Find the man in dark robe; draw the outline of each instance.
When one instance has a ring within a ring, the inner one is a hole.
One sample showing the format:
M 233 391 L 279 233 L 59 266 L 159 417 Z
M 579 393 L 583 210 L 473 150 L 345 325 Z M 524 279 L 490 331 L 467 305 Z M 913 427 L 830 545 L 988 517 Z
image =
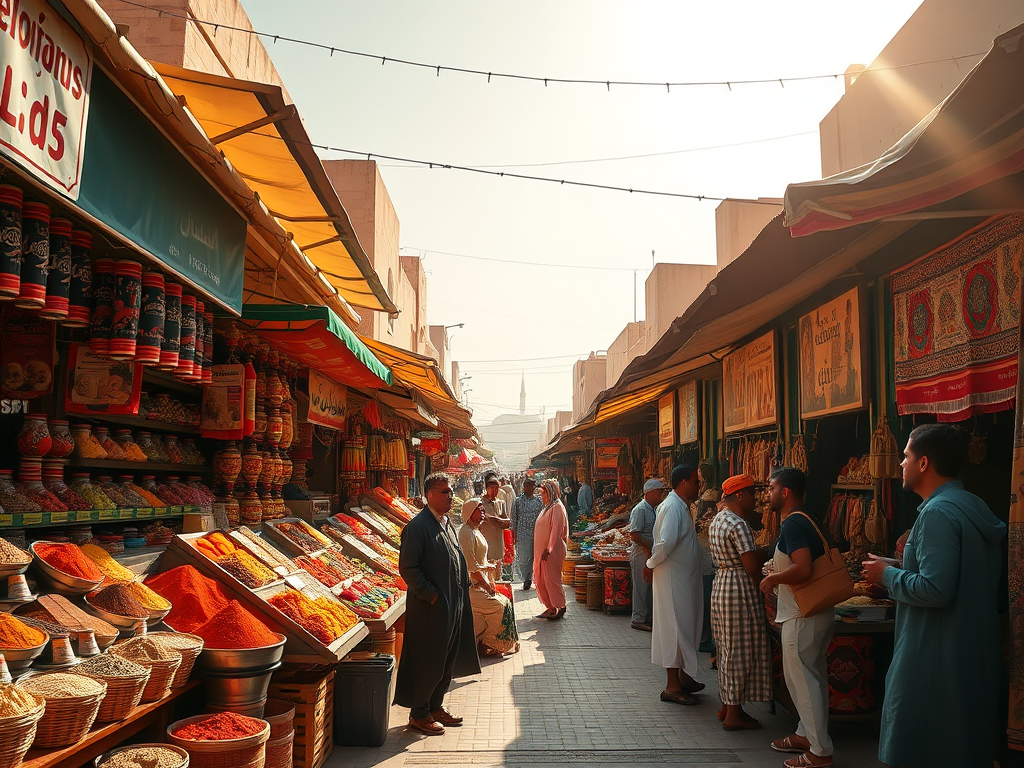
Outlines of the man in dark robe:
M 452 714 L 443 705 L 443 698 L 453 678 L 480 673 L 470 597 L 468 568 L 449 517 L 453 493 L 447 475 L 435 472 L 423 482 L 427 505 L 402 531 L 399 570 L 409 589 L 405 616 L 407 641 L 403 646 L 396 684 L 395 703 L 410 708 L 410 726 L 429 735 L 442 735 L 446 726 L 460 726 L 464 718 Z

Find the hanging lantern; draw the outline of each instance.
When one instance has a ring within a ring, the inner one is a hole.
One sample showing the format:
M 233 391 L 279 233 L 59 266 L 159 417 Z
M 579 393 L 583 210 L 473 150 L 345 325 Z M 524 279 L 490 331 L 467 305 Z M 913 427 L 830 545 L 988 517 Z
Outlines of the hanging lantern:
M 43 318 L 62 322 L 68 316 L 72 263 L 72 248 L 71 241 L 72 235 L 71 222 L 66 219 L 54 218 L 50 222 L 49 260 L 45 304 L 40 313 Z
M 71 266 L 68 314 L 64 322 L 65 327 L 83 328 L 89 325 L 92 302 L 92 266 L 91 261 L 92 235 L 82 230 L 73 230 L 71 236 Z
M 164 334 L 162 342 L 159 366 L 160 370 L 171 371 L 176 370 L 179 360 L 180 337 L 181 331 L 181 310 L 182 288 L 180 284 L 165 282 L 165 313 Z
M 22 255 L 19 293 L 15 301 L 16 306 L 27 309 L 40 309 L 45 305 L 47 276 L 49 261 L 49 234 L 50 212 L 48 207 L 41 203 L 31 202 L 23 204 L 22 217 Z
M 196 338 L 196 297 L 183 294 L 181 301 L 181 339 L 179 349 L 179 361 L 174 373 L 181 378 L 189 375 L 193 372 Z
M 109 355 L 111 359 L 121 361 L 133 360 L 135 356 L 137 335 L 138 335 L 142 288 L 142 267 L 140 263 L 128 260 L 118 261 L 115 268 L 114 310 L 109 347 Z
M 109 345 L 113 318 L 114 288 L 115 284 L 114 279 L 115 262 L 111 259 L 102 258 L 97 260 L 93 266 L 93 303 L 90 321 L 90 351 L 96 354 L 105 356 L 109 354 Z
M 146 272 L 142 276 L 142 296 L 140 310 L 138 334 L 136 340 L 135 362 L 147 365 L 154 365 L 160 362 L 165 322 L 165 280 L 159 272 Z
M 23 195 L 21 189 L 8 185 L 0 185 L 0 301 L 14 300 L 20 291 L 20 277 L 22 246 L 22 215 Z

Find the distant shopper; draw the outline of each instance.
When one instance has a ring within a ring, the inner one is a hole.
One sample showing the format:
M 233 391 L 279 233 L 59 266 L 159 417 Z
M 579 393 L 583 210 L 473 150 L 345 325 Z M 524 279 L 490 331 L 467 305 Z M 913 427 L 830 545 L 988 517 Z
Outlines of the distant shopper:
M 523 579 L 523 591 L 529 590 L 532 585 L 534 562 L 534 531 L 537 520 L 544 505 L 540 498 L 535 493 L 536 483 L 531 477 L 523 481 L 523 493 L 513 504 L 510 517 L 512 534 L 516 553 L 516 563 L 518 571 Z
M 1003 559 L 1001 548 L 1006 529 L 980 498 L 966 491 L 957 477 L 968 452 L 962 432 L 948 423 L 917 426 L 909 436 L 902 464 L 904 487 L 924 499 L 907 541 L 901 569 L 890 560 L 872 556 L 864 565 L 864 578 L 885 586 L 897 604 L 894 655 L 887 677 L 878 756 L 887 765 L 936 768 L 993 765 L 999 711 L 1001 666 L 1000 631 L 997 597 Z
M 683 464 L 673 470 L 671 478 L 673 490 L 658 508 L 653 533 L 653 547 L 643 576 L 653 584 L 653 614 L 652 663 L 667 669 L 667 684 L 660 696 L 662 701 L 684 704 L 697 704 L 700 700 L 693 695 L 706 687 L 694 679 L 698 671 L 697 649 L 702 629 L 703 603 L 700 551 L 688 505 L 697 497 L 699 483 L 696 468 Z
M 576 495 L 576 498 L 579 516 L 590 515 L 593 509 L 594 499 L 594 493 L 592 487 L 585 479 L 580 485 Z
M 483 516 L 483 509 L 479 498 L 472 498 L 462 504 L 462 516 L 464 523 L 458 534 L 459 545 L 466 559 L 470 580 L 470 595 L 478 653 L 487 656 L 499 656 L 518 652 L 519 644 L 514 611 L 510 600 L 496 591 L 493 575 L 493 563 L 487 560 L 487 543 L 479 529 Z
M 665 498 L 669 489 L 660 478 L 651 478 L 646 481 L 643 487 L 644 496 L 631 512 L 627 528 L 627 532 L 632 542 L 629 552 L 633 588 L 631 628 L 643 631 L 652 631 L 652 586 L 643 578 L 643 572 L 653 546 L 653 532 L 657 507 Z
M 406 606 L 406 634 L 409 639 L 403 647 L 397 676 L 394 703 L 411 709 L 409 726 L 429 735 L 442 735 L 446 726 L 460 726 L 464 718 L 452 714 L 442 704 L 452 678 L 480 673 L 474 629 L 468 569 L 449 516 L 453 493 L 446 475 L 435 472 L 423 481 L 427 505 L 402 531 L 398 570 L 408 586 L 409 599 Z
M 534 529 L 534 576 L 539 598 L 546 610 L 537 617 L 553 620 L 560 620 L 566 612 L 566 602 L 561 577 L 561 571 L 567 549 L 568 527 L 567 513 L 560 499 L 560 488 L 555 480 L 545 480 L 541 486 L 541 499 L 544 505 Z
M 500 481 L 499 496 L 505 502 L 506 510 L 510 515 L 512 506 L 515 501 L 517 496 L 514 488 L 507 477 L 502 477 Z
M 755 506 L 755 481 L 750 475 L 742 474 L 728 478 L 722 485 L 724 509 L 718 512 L 709 527 L 710 549 L 717 571 L 712 593 L 711 619 L 717 656 L 719 689 L 723 707 L 718 714 L 726 731 L 761 728 L 761 723 L 742 709 L 743 703 L 769 701 L 772 697 L 767 625 L 762 599 L 758 590 L 763 562 L 756 547 L 751 523 L 760 518 Z
M 834 612 L 829 609 L 803 618 L 791 588 L 810 580 L 813 561 L 826 554 L 822 535 L 803 509 L 807 477 L 801 470 L 789 466 L 775 470 L 770 479 L 770 502 L 772 510 L 781 513 L 780 533 L 773 559 L 773 572 L 762 580 L 761 589 L 767 593 L 777 590 L 776 623 L 781 625 L 782 654 L 784 678 L 799 719 L 794 735 L 770 742 L 773 750 L 801 755 L 785 762 L 785 766 L 832 766 L 834 746 L 828 731 L 829 694 L 827 676 L 827 651 L 834 632 Z
M 480 529 L 488 543 L 488 559 L 496 564 L 496 579 L 500 579 L 504 557 L 504 536 L 503 531 L 511 526 L 509 511 L 500 495 L 500 483 L 498 477 L 490 473 L 485 479 L 485 494 L 481 499 L 484 509 L 484 519 Z

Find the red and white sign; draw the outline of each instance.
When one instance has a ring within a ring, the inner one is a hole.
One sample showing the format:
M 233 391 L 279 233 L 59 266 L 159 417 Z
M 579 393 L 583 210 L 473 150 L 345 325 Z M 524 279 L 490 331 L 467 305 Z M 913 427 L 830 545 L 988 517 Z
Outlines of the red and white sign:
M 2 151 L 57 191 L 73 200 L 78 198 L 85 139 L 93 59 L 90 48 L 79 34 L 44 0 L 0 0 L 0 147 Z

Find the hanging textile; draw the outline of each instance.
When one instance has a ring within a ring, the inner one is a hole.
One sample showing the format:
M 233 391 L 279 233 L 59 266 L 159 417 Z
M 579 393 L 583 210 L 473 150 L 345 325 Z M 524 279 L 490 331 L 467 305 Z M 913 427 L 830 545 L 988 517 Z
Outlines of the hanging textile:
M 1021 261 L 1024 256 L 1024 215 L 1014 215 L 991 219 L 891 275 L 895 326 L 895 374 L 898 410 L 900 414 L 935 413 L 940 421 L 961 421 L 973 413 L 998 411 L 1013 407 L 1016 390 Z

